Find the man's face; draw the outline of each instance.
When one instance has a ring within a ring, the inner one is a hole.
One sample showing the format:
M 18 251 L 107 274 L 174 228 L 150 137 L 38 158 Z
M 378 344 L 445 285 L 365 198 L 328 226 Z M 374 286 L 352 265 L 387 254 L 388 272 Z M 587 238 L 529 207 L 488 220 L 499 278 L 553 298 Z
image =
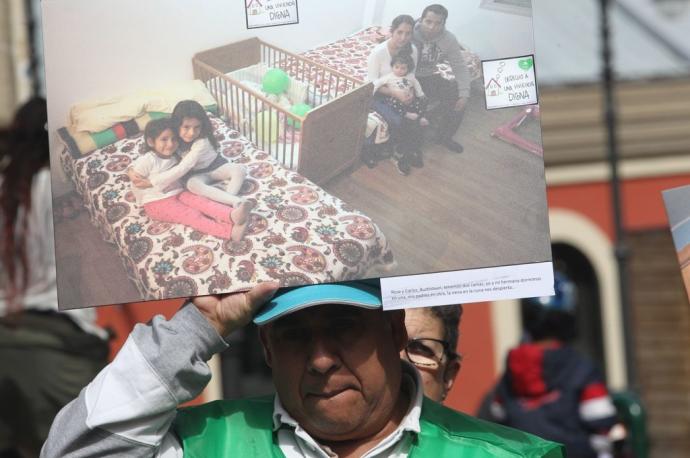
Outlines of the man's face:
M 340 441 L 367 437 L 380 431 L 390 419 L 400 393 L 401 369 L 398 353 L 404 346 L 406 338 L 402 313 L 374 311 L 351 306 L 335 305 L 321 305 L 291 314 L 261 328 L 260 333 L 267 361 L 272 370 L 275 387 L 285 408 L 305 430 L 318 439 L 328 441 Z
M 441 32 L 443 28 L 445 23 L 445 19 L 440 15 L 429 10 L 421 20 L 420 28 L 422 32 L 426 38 L 434 38 Z

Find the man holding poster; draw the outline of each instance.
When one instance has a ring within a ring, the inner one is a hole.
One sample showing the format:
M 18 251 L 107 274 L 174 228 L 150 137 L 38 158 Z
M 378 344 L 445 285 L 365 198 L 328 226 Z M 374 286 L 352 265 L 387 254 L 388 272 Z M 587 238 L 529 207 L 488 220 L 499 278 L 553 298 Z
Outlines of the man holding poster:
M 58 415 L 41 455 L 47 457 L 68 456 L 251 457 L 281 456 L 290 457 L 454 457 L 468 455 L 475 457 L 562 457 L 562 446 L 515 430 L 477 420 L 444 407 L 424 397 L 419 374 L 398 356 L 407 343 L 403 311 L 383 312 L 379 288 L 360 282 L 338 284 L 316 285 L 287 289 L 270 301 L 278 285 L 264 282 L 245 293 L 200 297 L 181 309 L 169 322 L 157 316 L 149 326 L 138 325 L 115 360 L 71 403 Z M 178 405 L 195 397 L 211 378 L 207 362 L 212 354 L 228 348 L 223 337 L 246 325 L 253 318 L 258 325 L 267 363 L 271 367 L 277 396 L 218 402 L 177 410 Z

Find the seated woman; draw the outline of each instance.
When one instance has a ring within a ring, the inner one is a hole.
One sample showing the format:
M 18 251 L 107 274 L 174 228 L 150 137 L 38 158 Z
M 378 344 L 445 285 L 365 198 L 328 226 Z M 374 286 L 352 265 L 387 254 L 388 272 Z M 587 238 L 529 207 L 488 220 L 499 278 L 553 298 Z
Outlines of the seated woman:
M 391 140 L 395 149 L 394 158 L 398 171 L 403 175 L 409 175 L 412 166 L 421 167 L 423 163 L 420 147 L 421 129 L 419 122 L 404 117 L 397 111 L 391 108 L 389 101 L 391 97 L 397 99 L 402 105 L 409 105 L 414 101 L 414 97 L 407 92 L 386 84 L 388 75 L 392 73 L 391 62 L 396 55 L 406 55 L 411 57 L 416 66 L 418 51 L 411 42 L 412 34 L 415 22 L 410 15 L 399 15 L 391 23 L 391 37 L 373 49 L 368 59 L 368 71 L 367 80 L 374 83 L 374 90 L 373 109 L 383 117 L 388 124 L 390 130 Z

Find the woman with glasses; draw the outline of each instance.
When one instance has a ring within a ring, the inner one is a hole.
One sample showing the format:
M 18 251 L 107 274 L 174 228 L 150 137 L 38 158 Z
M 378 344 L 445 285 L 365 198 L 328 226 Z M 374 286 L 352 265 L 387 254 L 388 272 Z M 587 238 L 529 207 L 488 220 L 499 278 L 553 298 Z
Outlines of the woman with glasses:
M 457 346 L 459 333 L 458 329 L 462 312 L 462 305 L 448 305 L 435 307 L 406 309 L 405 323 L 408 335 L 408 343 L 406 347 L 401 353 L 401 357 L 412 363 L 419 370 L 424 386 L 424 392 L 426 396 L 438 402 L 442 402 L 450 390 L 461 367 L 461 356 L 455 352 Z

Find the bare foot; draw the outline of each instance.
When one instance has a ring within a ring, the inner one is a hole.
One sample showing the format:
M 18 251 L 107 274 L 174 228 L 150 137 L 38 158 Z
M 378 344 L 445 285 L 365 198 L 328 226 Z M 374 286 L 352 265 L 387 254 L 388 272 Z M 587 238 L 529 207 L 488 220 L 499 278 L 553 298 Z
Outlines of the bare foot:
M 232 229 L 231 234 L 231 240 L 235 242 L 241 241 L 243 239 L 248 227 L 248 222 L 246 218 L 242 224 L 235 224 Z
M 245 223 L 250 212 L 253 207 L 253 202 L 245 201 L 231 211 L 230 216 L 231 220 L 234 224 L 241 225 Z
M 421 117 L 419 120 L 419 124 L 423 127 L 426 127 L 430 125 L 430 122 L 425 117 Z
M 415 120 L 419 118 L 419 115 L 416 113 L 410 112 L 408 112 L 404 114 L 405 118 L 412 120 Z

